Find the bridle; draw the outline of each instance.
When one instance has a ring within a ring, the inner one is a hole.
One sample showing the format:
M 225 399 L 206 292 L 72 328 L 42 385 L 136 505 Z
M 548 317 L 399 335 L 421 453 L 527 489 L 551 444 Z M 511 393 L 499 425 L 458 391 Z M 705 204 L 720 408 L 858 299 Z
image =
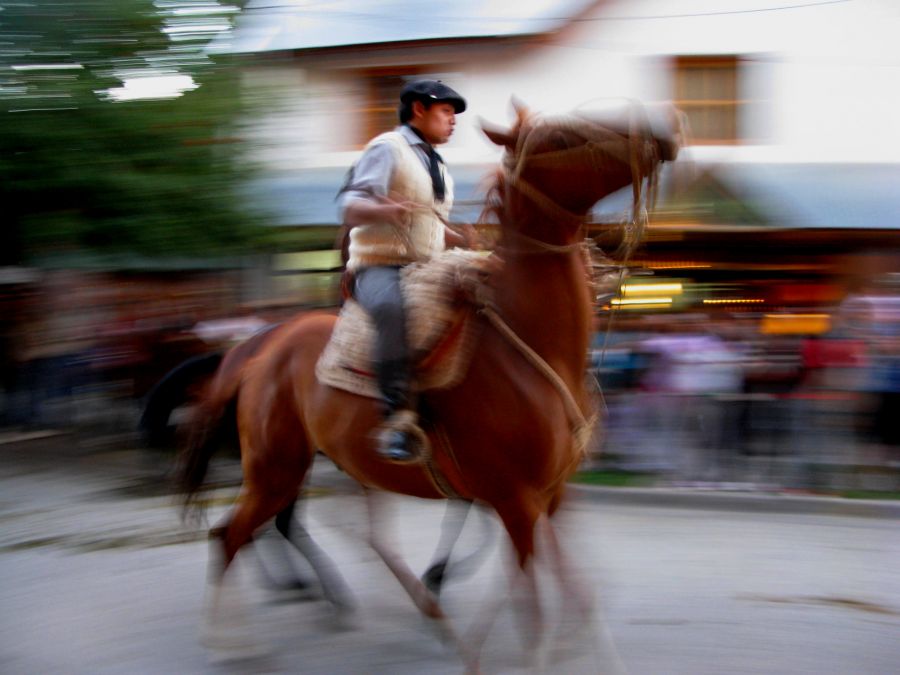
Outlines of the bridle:
M 612 162 L 623 163 L 630 166 L 632 177 L 632 211 L 623 244 L 626 259 L 642 235 L 648 219 L 648 213 L 657 199 L 659 148 L 652 136 L 641 123 L 647 116 L 640 102 L 632 101 L 629 108 L 629 133 L 625 135 L 611 128 L 581 116 L 573 115 L 532 118 L 528 133 L 519 135 L 514 153 L 508 155 L 504 167 L 505 182 L 537 206 L 547 215 L 556 220 L 574 224 L 581 230 L 586 222 L 586 214 L 575 213 L 559 203 L 522 176 L 526 168 L 569 166 L 574 158 L 580 158 L 598 174 Z M 550 127 L 554 130 L 571 131 L 587 141 L 579 146 L 555 150 L 535 151 L 534 146 L 542 139 L 536 130 Z M 567 245 L 554 245 L 517 232 L 515 236 L 527 245 L 531 252 L 568 252 L 581 245 L 580 241 Z M 648 178 L 648 190 L 643 192 L 643 180 Z

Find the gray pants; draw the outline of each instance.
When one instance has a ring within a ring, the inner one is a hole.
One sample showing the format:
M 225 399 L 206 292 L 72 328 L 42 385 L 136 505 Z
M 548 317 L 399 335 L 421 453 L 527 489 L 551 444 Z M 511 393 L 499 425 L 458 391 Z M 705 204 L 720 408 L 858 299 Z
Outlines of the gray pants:
M 369 314 L 375 323 L 376 335 L 373 353 L 375 371 L 379 386 L 387 404 L 389 412 L 409 405 L 411 371 L 404 302 L 400 285 L 400 267 L 369 267 L 358 270 L 355 275 L 354 297 Z

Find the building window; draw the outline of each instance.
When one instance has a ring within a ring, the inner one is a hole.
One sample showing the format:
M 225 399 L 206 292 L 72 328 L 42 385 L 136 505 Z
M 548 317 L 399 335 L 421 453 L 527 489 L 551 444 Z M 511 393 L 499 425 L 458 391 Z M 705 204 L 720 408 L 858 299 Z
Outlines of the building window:
M 364 138 L 360 139 L 360 144 L 364 144 L 376 135 L 392 129 L 399 123 L 397 113 L 400 92 L 405 84 L 409 81 L 421 77 L 420 72 L 409 69 L 391 70 L 369 71 L 363 74 L 367 90 L 367 105 L 362 111 L 364 118 L 361 128 L 364 134 Z
M 688 115 L 692 134 L 692 142 L 696 144 L 733 144 L 738 142 L 737 120 L 739 106 L 743 103 L 738 98 L 738 57 L 727 56 L 690 56 L 676 57 L 674 64 L 675 103 Z

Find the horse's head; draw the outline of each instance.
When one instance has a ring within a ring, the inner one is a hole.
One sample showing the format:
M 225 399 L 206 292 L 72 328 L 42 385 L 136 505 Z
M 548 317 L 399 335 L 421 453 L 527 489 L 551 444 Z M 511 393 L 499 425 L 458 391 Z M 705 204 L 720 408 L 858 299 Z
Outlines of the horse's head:
M 500 180 L 498 193 L 502 202 L 489 205 L 503 218 L 519 221 L 529 213 L 539 220 L 555 225 L 555 236 L 551 236 L 550 241 L 568 240 L 576 234 L 594 203 L 630 183 L 634 188 L 636 213 L 640 206 L 643 184 L 646 178 L 652 189 L 661 162 L 675 160 L 683 137 L 683 114 L 669 104 L 649 107 L 627 101 L 622 105 L 594 112 L 583 110 L 564 116 L 544 116 L 532 114 L 522 104 L 516 104 L 517 120 L 509 130 L 482 123 L 482 129 L 491 141 L 506 148 L 503 173 Z

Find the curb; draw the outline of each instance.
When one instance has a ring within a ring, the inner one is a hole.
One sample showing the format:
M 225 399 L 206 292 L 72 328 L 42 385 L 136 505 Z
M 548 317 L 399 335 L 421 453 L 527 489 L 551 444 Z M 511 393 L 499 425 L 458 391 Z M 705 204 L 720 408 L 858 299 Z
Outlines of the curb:
M 757 513 L 832 515 L 879 518 L 900 518 L 900 501 L 886 500 L 857 500 L 835 497 L 823 497 L 799 495 L 750 493 L 731 493 L 711 490 L 707 491 L 664 488 L 612 488 L 569 483 L 568 490 L 570 495 L 580 501 L 661 508 L 680 508 L 713 509 Z

